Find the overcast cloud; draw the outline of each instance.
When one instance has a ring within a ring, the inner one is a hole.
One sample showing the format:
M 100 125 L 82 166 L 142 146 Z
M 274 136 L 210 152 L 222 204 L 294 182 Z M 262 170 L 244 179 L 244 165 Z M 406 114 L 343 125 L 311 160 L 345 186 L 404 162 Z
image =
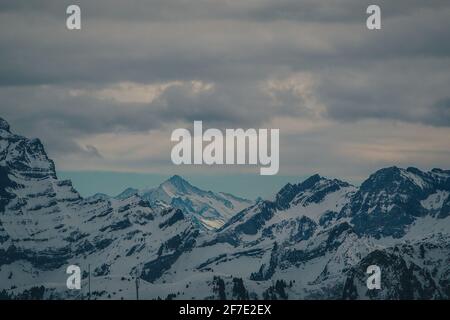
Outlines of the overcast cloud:
M 21 134 L 41 138 L 60 169 L 102 169 L 128 171 L 171 171 L 169 134 L 174 127 L 191 126 L 194 120 L 203 120 L 208 127 L 280 127 L 282 141 L 280 173 L 305 175 L 313 171 L 344 177 L 359 177 L 382 165 L 415 165 L 425 167 L 450 167 L 450 2 L 437 0 L 377 1 L 382 10 L 382 31 L 370 31 L 365 28 L 366 7 L 374 1 L 348 0 L 344 1 L 298 0 L 173 1 L 169 0 L 137 1 L 76 1 L 82 9 L 82 31 L 68 31 L 65 27 L 65 9 L 72 1 L 0 1 L 0 114 Z M 415 144 L 420 138 L 431 143 Z

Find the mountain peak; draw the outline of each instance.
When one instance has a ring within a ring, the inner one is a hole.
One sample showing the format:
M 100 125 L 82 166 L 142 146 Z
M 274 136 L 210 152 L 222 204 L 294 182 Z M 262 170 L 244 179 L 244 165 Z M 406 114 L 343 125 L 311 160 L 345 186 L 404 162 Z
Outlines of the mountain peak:
M 409 167 L 405 170 L 407 171 L 415 174 L 423 174 L 423 172 L 419 169 L 415 167 Z
M 314 174 L 302 182 L 301 185 L 305 187 L 303 188 L 309 188 L 316 184 L 318 182 L 324 178 L 319 175 L 320 174 Z
M 438 168 L 433 168 L 431 171 L 431 173 L 440 174 L 450 175 L 450 170 L 446 170 Z
M 10 127 L 8 122 L 2 118 L 0 116 L 0 130 L 4 130 L 5 131 L 10 132 Z
M 233 195 L 221 192 L 206 191 L 196 187 L 179 175 L 173 175 L 162 183 L 157 187 L 147 192 L 140 192 L 140 196 L 151 203 L 156 201 L 160 201 L 182 210 L 185 214 L 191 214 L 194 219 L 202 226 L 207 229 L 216 229 L 223 225 L 228 219 L 240 211 L 254 203 L 248 200 L 237 197 Z
M 327 186 L 331 185 L 335 185 L 338 187 L 347 187 L 351 186 L 349 183 L 338 179 L 335 179 L 324 177 L 318 174 L 314 174 L 302 182 L 297 185 L 303 190 L 318 188 L 325 185 Z
M 178 175 L 175 175 L 171 176 L 168 180 L 168 181 L 175 182 L 188 182 L 185 179 Z
M 189 182 L 182 177 L 178 175 L 174 175 L 169 178 L 169 179 L 165 181 L 162 185 L 171 185 L 177 189 L 177 190 L 182 192 L 186 192 L 191 189 L 194 188 Z
M 376 190 L 385 189 L 391 192 L 406 188 L 417 188 L 421 189 L 426 188 L 432 179 L 428 173 L 424 172 L 417 168 L 413 167 L 409 167 L 406 169 L 394 166 L 390 167 L 384 168 L 378 170 L 362 183 L 361 188 L 363 190 Z
M 279 209 L 287 209 L 292 203 L 295 205 L 301 201 L 305 204 L 312 202 L 318 203 L 324 199 L 327 194 L 334 192 L 342 188 L 348 187 L 352 186 L 348 183 L 337 179 L 331 179 L 323 177 L 318 174 L 314 174 L 302 182 L 295 184 L 288 183 L 276 194 L 275 201 L 276 204 Z
M 0 138 L 2 143 L 0 147 L 0 152 L 3 153 L 2 161 L 10 166 L 10 170 L 14 170 L 18 174 L 31 179 L 38 177 L 42 178 L 49 177 L 56 178 L 56 174 L 54 164 L 52 160 L 48 158 L 47 154 L 43 145 L 38 138 L 31 139 L 11 133 L 10 126 L 7 121 L 0 117 Z
M 363 188 L 365 184 L 380 184 L 384 185 L 385 182 L 389 180 L 390 181 L 395 179 L 398 177 L 400 177 L 401 169 L 395 166 L 391 166 L 393 167 L 388 167 L 380 169 L 371 174 L 367 180 L 363 182 L 362 186 Z
M 116 196 L 114 197 L 117 199 L 122 199 L 122 200 L 130 197 L 139 193 L 139 190 L 134 188 L 129 187 Z

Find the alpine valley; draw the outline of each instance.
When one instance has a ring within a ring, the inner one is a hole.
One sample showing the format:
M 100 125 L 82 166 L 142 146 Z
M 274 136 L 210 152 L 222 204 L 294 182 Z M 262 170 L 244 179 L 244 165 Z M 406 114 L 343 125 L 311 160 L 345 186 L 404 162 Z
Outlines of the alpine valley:
M 68 180 L 58 180 L 53 162 L 48 157 L 41 142 L 14 134 L 6 121 L 0 118 L 0 299 L 85 299 L 88 294 L 88 269 L 90 273 L 91 299 L 134 299 L 136 295 L 135 278 L 139 278 L 139 298 L 145 299 L 450 299 L 450 170 L 435 169 L 425 172 L 415 168 L 385 167 L 372 174 L 358 187 L 336 179 L 326 178 L 316 174 L 301 182 L 284 186 L 272 199 L 253 202 L 228 194 L 201 190 L 177 175 L 153 189 L 145 190 L 127 189 L 115 198 L 99 194 L 83 199 Z M 79 265 L 82 271 L 82 290 L 68 290 L 66 268 L 70 265 Z M 366 286 L 368 265 L 378 265 L 381 270 L 381 290 L 368 290 Z

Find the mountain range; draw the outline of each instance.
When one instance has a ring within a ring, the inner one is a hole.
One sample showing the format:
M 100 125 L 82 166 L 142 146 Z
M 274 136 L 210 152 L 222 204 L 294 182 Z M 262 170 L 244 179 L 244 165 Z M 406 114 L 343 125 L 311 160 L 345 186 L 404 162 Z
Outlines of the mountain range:
M 210 191 L 206 191 L 192 185 L 187 181 L 178 175 L 174 175 L 155 188 L 140 190 L 132 188 L 128 188 L 114 198 L 119 199 L 125 199 L 131 196 L 135 195 L 147 201 L 151 204 L 163 203 L 177 208 L 190 215 L 199 226 L 211 230 L 220 228 L 222 225 L 238 212 L 253 204 L 253 201 L 245 199 L 226 193 L 221 192 L 217 193 Z
M 174 176 L 153 190 L 127 189 L 115 198 L 99 194 L 86 198 L 81 197 L 68 180 L 58 180 L 54 164 L 48 157 L 41 142 L 14 134 L 6 121 L 0 118 L 0 298 L 81 299 L 88 296 L 87 280 L 91 278 L 91 299 L 135 299 L 135 278 L 140 279 L 139 296 L 145 299 L 440 299 L 450 299 L 450 170 L 437 169 L 425 172 L 415 168 L 388 167 L 374 172 L 359 186 L 315 174 L 298 184 L 287 184 L 270 200 L 260 200 L 253 203 L 227 194 L 204 191 L 193 186 L 179 176 Z M 83 270 L 82 290 L 68 290 L 66 286 L 66 267 L 75 264 Z M 366 285 L 366 270 L 372 264 L 381 268 L 381 289 L 369 290 Z

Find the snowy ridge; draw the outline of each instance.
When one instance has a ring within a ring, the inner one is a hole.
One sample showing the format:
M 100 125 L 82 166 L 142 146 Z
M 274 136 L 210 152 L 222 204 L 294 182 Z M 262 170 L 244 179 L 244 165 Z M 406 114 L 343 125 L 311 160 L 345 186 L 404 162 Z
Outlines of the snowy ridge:
M 91 267 L 92 299 L 135 299 L 134 277 L 140 277 L 140 297 L 144 299 L 170 298 L 187 299 L 450 299 L 450 171 L 435 169 L 425 172 L 415 168 L 384 168 L 374 173 L 358 188 L 345 182 L 314 175 L 299 184 L 287 184 L 269 201 L 259 201 L 251 205 L 234 196 L 200 190 L 176 175 L 156 188 L 143 191 L 131 188 L 114 198 L 99 194 L 83 199 L 68 181 L 58 180 L 53 162 L 48 158 L 41 143 L 11 133 L 8 123 L 0 118 L 0 298 L 82 299 L 87 296 L 87 267 Z M 382 289 L 375 292 L 365 288 L 366 268 L 372 264 L 380 265 L 383 273 Z M 66 267 L 70 264 L 79 265 L 83 271 L 82 291 L 71 291 L 66 288 Z M 204 221 L 213 221 L 210 226 Z
M 207 230 L 214 230 L 219 228 L 227 221 L 238 212 L 251 205 L 254 202 L 226 193 L 215 193 L 211 191 L 205 191 L 194 186 L 178 175 L 174 175 L 156 188 L 144 190 L 140 190 L 128 188 L 115 198 L 122 199 L 135 194 L 148 201 L 152 204 L 158 202 L 164 203 L 180 209 L 187 214 L 189 214 L 198 225 Z

